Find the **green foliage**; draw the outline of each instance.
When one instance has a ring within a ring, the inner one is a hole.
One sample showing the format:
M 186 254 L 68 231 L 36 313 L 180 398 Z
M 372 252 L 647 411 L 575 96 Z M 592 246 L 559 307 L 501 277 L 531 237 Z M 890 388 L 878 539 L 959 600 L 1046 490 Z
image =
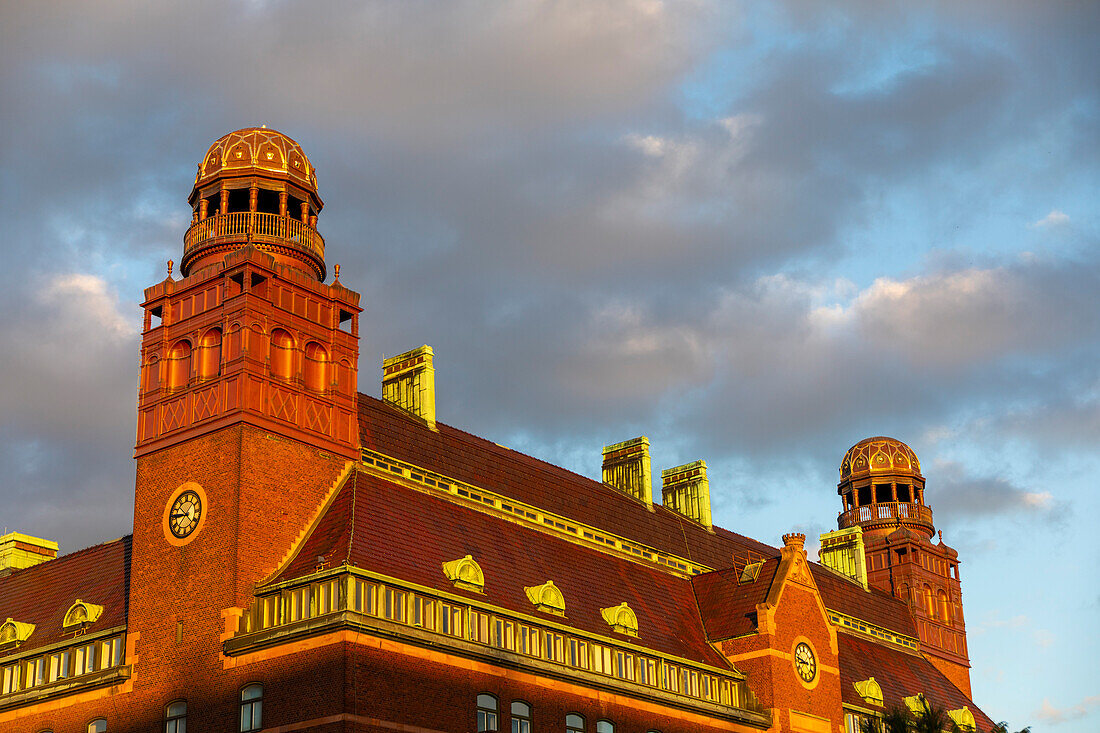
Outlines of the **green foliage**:
M 989 733 L 1011 733 L 1009 724 L 1005 721 L 995 724 Z M 1030 733 L 1030 726 L 1026 726 L 1015 733 Z

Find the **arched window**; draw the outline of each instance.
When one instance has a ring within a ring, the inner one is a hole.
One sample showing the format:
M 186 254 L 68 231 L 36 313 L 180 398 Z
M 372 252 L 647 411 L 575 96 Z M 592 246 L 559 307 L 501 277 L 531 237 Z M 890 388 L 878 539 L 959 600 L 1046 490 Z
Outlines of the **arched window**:
M 478 695 L 476 700 L 477 704 L 477 730 L 479 733 L 487 731 L 498 731 L 498 707 L 497 698 L 490 694 L 483 693 Z
M 166 706 L 165 729 L 165 733 L 186 733 L 186 720 L 187 706 L 185 701 L 176 701 Z
M 249 684 L 241 690 L 240 719 L 240 732 L 245 733 L 262 730 L 263 685 L 259 684 Z
M 171 349 L 169 353 L 168 377 L 169 387 L 175 389 L 187 386 L 190 377 L 191 365 L 191 354 L 192 348 L 190 342 L 186 340 L 179 340 Z
M 531 733 L 531 707 L 527 703 L 520 701 L 513 701 L 511 704 L 511 729 L 512 733 Z
M 565 721 L 566 725 L 566 733 L 585 733 L 585 720 L 583 716 L 573 713 L 569 713 L 566 717 Z
M 946 594 L 942 589 L 937 592 L 937 599 L 939 607 L 940 620 L 949 625 L 951 624 L 951 616 L 948 601 Z
M 87 733 L 106 733 L 107 729 L 107 722 L 105 718 L 97 718 L 89 722 L 86 729 Z
M 209 379 L 217 376 L 220 372 L 222 337 L 221 328 L 212 328 L 203 336 L 199 346 L 198 365 L 198 376 L 202 379 Z
M 160 368 L 160 361 L 158 356 L 154 355 L 147 360 L 144 371 L 145 391 L 153 391 L 159 388 L 161 383 Z
M 931 618 L 936 618 L 936 613 L 935 606 L 931 589 L 928 584 L 923 584 L 923 592 L 926 611 Z
M 614 723 L 608 720 L 601 720 L 597 722 L 596 733 L 614 733 L 615 730 Z
M 325 391 L 328 386 L 329 379 L 328 374 L 329 358 L 327 350 L 319 343 L 310 341 L 305 348 L 304 380 L 307 388 L 319 392 Z
M 270 369 L 273 376 L 289 380 L 293 375 L 294 340 L 288 332 L 282 329 L 274 329 L 271 335 L 271 342 Z

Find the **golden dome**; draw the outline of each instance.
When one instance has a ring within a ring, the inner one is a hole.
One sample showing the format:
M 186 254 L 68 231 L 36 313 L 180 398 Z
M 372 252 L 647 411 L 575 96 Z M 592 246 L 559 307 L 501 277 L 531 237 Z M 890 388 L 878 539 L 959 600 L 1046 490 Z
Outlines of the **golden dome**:
M 892 438 L 880 436 L 864 439 L 857 443 L 848 450 L 840 466 L 840 475 L 842 480 L 852 477 L 877 473 L 909 474 L 921 478 L 919 461 L 914 451 L 907 444 Z
M 199 167 L 195 183 L 196 188 L 220 175 L 273 175 L 280 178 L 285 177 L 313 192 L 317 190 L 315 171 L 299 144 L 287 135 L 265 127 L 250 127 L 232 132 L 218 139 L 210 146 Z

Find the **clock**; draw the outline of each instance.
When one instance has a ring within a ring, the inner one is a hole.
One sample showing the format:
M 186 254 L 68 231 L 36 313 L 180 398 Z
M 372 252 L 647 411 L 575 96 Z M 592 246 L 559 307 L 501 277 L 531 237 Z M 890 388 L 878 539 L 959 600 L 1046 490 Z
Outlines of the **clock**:
M 199 525 L 203 509 L 202 500 L 198 493 L 191 489 L 187 489 L 178 495 L 172 503 L 169 510 L 169 528 L 173 536 L 179 539 L 185 539 L 196 530 Z
M 804 682 L 809 683 L 813 681 L 817 672 L 817 662 L 813 651 L 809 645 L 803 642 L 799 642 L 794 649 L 794 665 L 797 673 Z

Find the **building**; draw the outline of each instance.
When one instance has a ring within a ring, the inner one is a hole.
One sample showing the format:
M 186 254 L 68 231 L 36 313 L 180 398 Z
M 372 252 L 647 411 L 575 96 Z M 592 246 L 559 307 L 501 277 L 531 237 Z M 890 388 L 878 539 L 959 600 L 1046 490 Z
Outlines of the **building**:
M 660 471 L 662 503 L 654 503 L 648 440 L 638 438 L 604 448 L 602 482 L 581 476 L 495 444 L 436 419 L 432 349 L 425 346 L 384 361 L 381 400 L 357 393 L 359 295 L 328 275 L 317 219 L 322 207 L 311 163 L 293 139 L 272 130 L 249 127 L 213 143 L 197 172 L 179 274 L 145 289 L 132 535 L 56 558 L 56 544 L 17 534 L 0 538 L 0 731 L 79 733 L 86 731 L 482 731 L 601 733 L 708 731 L 841 733 L 897 704 L 919 708 L 922 695 L 963 726 L 986 733 L 992 723 L 971 701 L 956 552 L 932 541 L 933 525 L 917 457 L 900 441 L 872 437 L 849 450 L 841 466 L 839 530 L 822 536 L 821 564 L 806 558 L 803 534 L 787 534 L 778 548 L 711 524 L 707 465 L 701 461 Z

